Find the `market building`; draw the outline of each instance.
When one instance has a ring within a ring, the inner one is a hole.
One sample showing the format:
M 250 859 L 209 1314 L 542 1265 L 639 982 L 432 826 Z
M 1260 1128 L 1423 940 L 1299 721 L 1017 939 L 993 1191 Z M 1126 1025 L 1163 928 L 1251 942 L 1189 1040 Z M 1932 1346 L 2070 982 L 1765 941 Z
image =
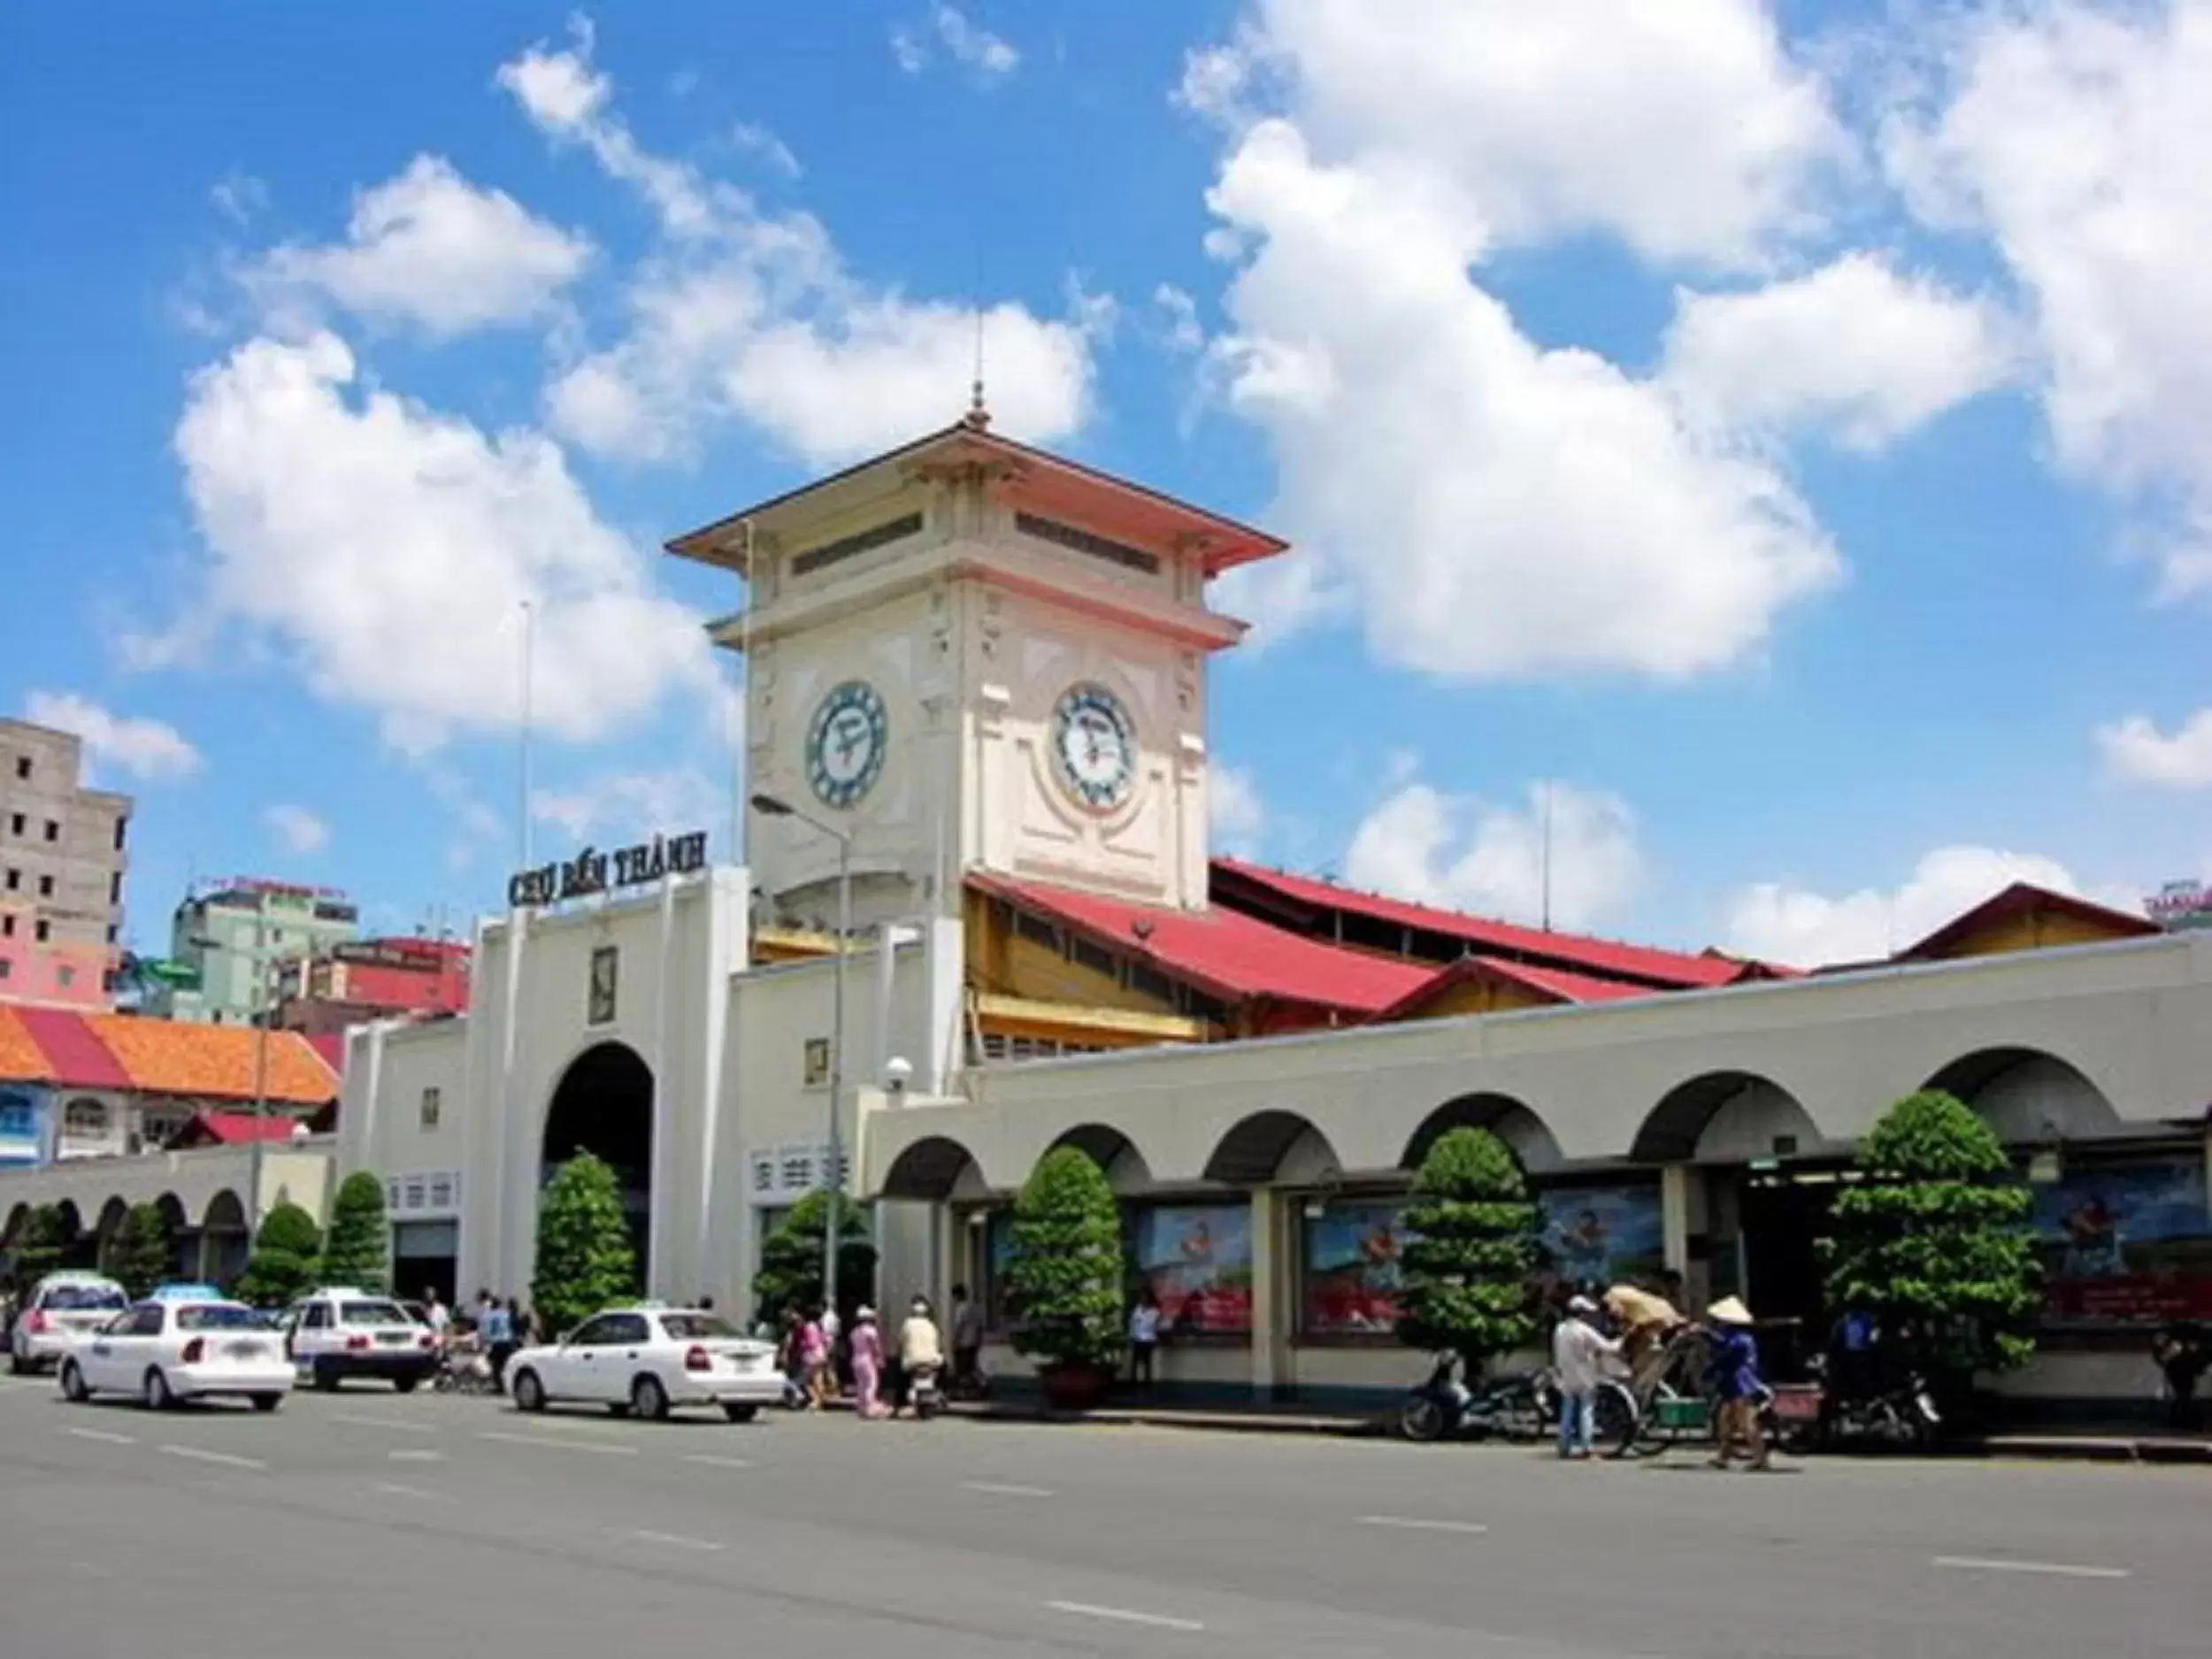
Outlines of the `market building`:
M 1814 975 L 1724 956 L 1639 947 L 1417 906 L 1208 853 L 1209 661 L 1243 631 L 1205 603 L 1213 577 L 1286 549 L 1263 533 L 998 436 L 975 418 L 677 540 L 670 550 L 746 578 L 748 608 L 712 626 L 748 661 L 747 777 L 755 799 L 741 857 L 715 864 L 695 827 L 517 872 L 503 911 L 475 925 L 466 1017 L 353 1028 L 332 1157 L 385 1179 L 402 1289 L 526 1288 L 544 1180 L 582 1148 L 618 1171 L 651 1294 L 743 1306 L 762 1239 L 795 1199 L 833 1179 L 870 1206 L 887 1298 L 966 1280 L 996 1313 L 1009 1199 L 1048 1148 L 1083 1146 L 1125 1200 L 1132 1272 L 1155 1286 L 1170 1318 L 1164 1381 L 1219 1394 L 1356 1399 L 1401 1387 L 1420 1365 L 1388 1336 L 1405 1185 L 1434 1136 L 1460 1123 L 1491 1126 L 1518 1149 L 1543 1196 L 1548 1271 L 1566 1278 L 1678 1277 L 1687 1298 L 1741 1293 L 1764 1317 L 1821 1317 L 1811 1244 L 1856 1140 L 1895 1097 L 1927 1085 L 1954 1089 L 2000 1130 L 2033 1179 L 2052 1280 L 2047 1357 L 2013 1387 L 2068 1409 L 2150 1400 L 2144 1321 L 2211 1302 L 2212 932 L 2184 933 L 2032 887 L 2009 889 L 1887 960 Z

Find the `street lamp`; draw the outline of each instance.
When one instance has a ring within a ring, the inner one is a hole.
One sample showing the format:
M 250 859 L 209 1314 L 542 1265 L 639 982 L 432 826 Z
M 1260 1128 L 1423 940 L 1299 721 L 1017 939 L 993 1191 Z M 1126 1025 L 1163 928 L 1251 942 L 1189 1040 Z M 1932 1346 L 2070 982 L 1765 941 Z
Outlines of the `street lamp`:
M 851 924 L 850 833 L 816 818 L 777 796 L 757 792 L 749 797 L 752 809 L 764 816 L 794 818 L 836 841 L 838 850 L 838 931 L 829 1076 L 828 1171 L 825 1184 L 826 1219 L 823 1264 L 825 1308 L 835 1311 L 842 1163 L 840 1099 L 841 1092 L 847 956 Z

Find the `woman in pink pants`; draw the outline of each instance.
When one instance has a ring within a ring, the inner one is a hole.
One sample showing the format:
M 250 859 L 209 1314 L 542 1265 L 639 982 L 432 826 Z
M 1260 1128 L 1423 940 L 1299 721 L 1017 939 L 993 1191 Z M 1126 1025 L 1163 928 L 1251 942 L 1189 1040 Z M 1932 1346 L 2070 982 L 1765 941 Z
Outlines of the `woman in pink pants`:
M 873 1309 L 864 1306 L 857 1310 L 850 1342 L 850 1355 L 860 1417 L 872 1421 L 887 1415 L 879 1398 L 884 1356 L 882 1340 Z

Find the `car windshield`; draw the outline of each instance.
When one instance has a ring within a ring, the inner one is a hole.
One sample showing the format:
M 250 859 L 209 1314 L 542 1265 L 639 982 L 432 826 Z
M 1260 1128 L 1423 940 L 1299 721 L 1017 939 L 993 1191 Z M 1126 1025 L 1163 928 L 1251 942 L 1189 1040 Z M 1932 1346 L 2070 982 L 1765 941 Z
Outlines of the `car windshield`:
M 741 1333 L 724 1319 L 712 1314 L 684 1312 L 660 1315 L 662 1325 L 669 1337 L 675 1340 L 731 1339 L 741 1336 Z
M 227 1303 L 187 1305 L 177 1311 L 178 1329 L 189 1331 L 258 1330 L 263 1326 L 262 1315 L 243 1305 Z
M 120 1310 L 127 1305 L 127 1298 L 119 1287 L 86 1285 L 64 1285 L 47 1287 L 42 1297 L 43 1307 L 50 1311 L 102 1311 Z
M 411 1323 L 405 1313 L 396 1303 L 383 1300 L 348 1301 L 341 1304 L 341 1322 L 347 1325 L 404 1325 Z

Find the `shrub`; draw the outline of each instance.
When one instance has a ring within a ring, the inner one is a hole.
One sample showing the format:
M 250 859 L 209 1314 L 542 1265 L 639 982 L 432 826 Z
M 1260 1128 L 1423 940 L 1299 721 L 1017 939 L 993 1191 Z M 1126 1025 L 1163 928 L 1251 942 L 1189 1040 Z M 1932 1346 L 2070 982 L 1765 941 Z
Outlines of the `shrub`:
M 552 1336 L 565 1333 L 609 1305 L 632 1294 L 635 1283 L 635 1256 L 619 1189 L 613 1170 L 595 1156 L 585 1152 L 563 1164 L 545 1190 L 541 1204 L 532 1293 L 532 1304 Z
M 761 1245 L 761 1266 L 752 1281 L 757 1318 L 779 1322 L 787 1310 L 809 1308 L 821 1303 L 827 1194 L 817 1191 L 802 1198 Z M 863 1216 L 850 1201 L 841 1198 L 839 1206 L 838 1308 L 843 1318 L 872 1296 L 878 1256 Z
M 30 1214 L 13 1251 L 15 1272 L 19 1282 L 27 1293 L 43 1276 L 61 1269 L 73 1240 L 58 1208 L 53 1204 L 38 1205 Z
M 382 1181 L 372 1172 L 356 1171 L 342 1182 L 334 1200 L 323 1271 L 329 1282 L 381 1292 L 388 1288 L 388 1234 Z
M 2032 1358 L 2039 1272 L 2026 1225 L 2032 1202 L 1994 1132 L 1962 1102 L 1945 1092 L 1924 1091 L 1896 1101 L 1861 1144 L 1855 1159 L 1863 1179 L 1839 1192 L 1833 1212 L 1834 1236 L 1822 1243 L 1830 1307 L 1875 1316 L 1885 1356 L 1927 1373 L 1954 1392 L 1963 1389 L 1976 1371 L 2014 1369 Z
M 1007 1281 L 1015 1348 L 1046 1369 L 1079 1366 L 1110 1368 L 1117 1363 L 1124 1338 L 1124 1270 L 1119 1214 L 1113 1193 L 1098 1164 L 1079 1148 L 1063 1147 L 1048 1153 L 1033 1170 L 1013 1206 Z
M 1404 1281 L 1397 1331 L 1402 1341 L 1433 1351 L 1451 1350 L 1462 1356 L 1471 1377 L 1492 1357 L 1527 1346 L 1538 1334 L 1529 1286 L 1536 1258 L 1540 1216 L 1517 1156 L 1505 1143 L 1487 1129 L 1459 1128 L 1441 1135 L 1425 1156 L 1413 1184 L 1413 1201 L 1405 1214 Z
M 311 1216 L 299 1206 L 287 1202 L 275 1205 L 263 1219 L 245 1271 L 234 1287 L 234 1293 L 248 1302 L 265 1308 L 283 1308 L 314 1288 L 320 1275 L 320 1231 Z
M 157 1205 L 142 1202 L 130 1210 L 112 1247 L 112 1275 L 134 1299 L 144 1297 L 170 1276 L 174 1256 L 174 1241 L 167 1219 Z

